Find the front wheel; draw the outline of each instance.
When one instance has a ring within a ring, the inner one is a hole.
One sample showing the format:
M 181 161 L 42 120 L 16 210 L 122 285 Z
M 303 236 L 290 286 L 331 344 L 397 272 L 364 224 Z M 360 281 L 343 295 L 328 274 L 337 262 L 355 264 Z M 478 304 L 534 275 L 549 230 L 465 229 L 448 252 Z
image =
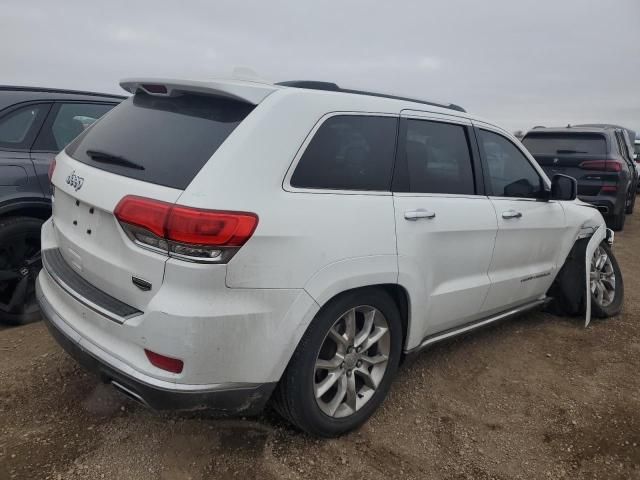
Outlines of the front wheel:
M 275 393 L 274 406 L 279 413 L 299 428 L 312 435 L 327 437 L 335 437 L 358 427 L 364 423 L 384 400 L 399 363 L 402 345 L 402 329 L 399 311 L 391 297 L 384 290 L 355 290 L 341 295 L 330 302 L 317 314 L 295 351 Z
M 605 241 L 596 248 L 591 260 L 590 277 L 590 287 L 592 311 L 594 316 L 604 318 L 617 315 L 621 311 L 624 297 L 624 288 L 622 276 L 618 263 L 609 245 Z

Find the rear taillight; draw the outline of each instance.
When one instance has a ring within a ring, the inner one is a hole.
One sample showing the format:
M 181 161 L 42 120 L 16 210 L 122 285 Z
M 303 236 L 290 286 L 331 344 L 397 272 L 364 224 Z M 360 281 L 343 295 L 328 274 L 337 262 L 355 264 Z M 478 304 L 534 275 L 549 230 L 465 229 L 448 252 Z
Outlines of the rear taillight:
M 56 162 L 55 157 L 50 164 L 48 170 L 48 177 L 50 184 L 56 167 Z
M 224 263 L 230 259 L 251 237 L 258 223 L 258 217 L 255 213 L 198 209 L 135 196 L 126 196 L 117 205 L 114 214 L 129 237 L 136 243 L 186 260 Z
M 622 165 L 619 161 L 613 160 L 592 160 L 588 161 L 585 161 L 579 164 L 580 168 L 588 170 L 596 170 L 605 171 L 618 172 L 622 171 Z
M 174 373 L 181 373 L 185 364 L 182 360 L 162 355 L 146 349 L 143 349 L 150 363 L 160 369 Z

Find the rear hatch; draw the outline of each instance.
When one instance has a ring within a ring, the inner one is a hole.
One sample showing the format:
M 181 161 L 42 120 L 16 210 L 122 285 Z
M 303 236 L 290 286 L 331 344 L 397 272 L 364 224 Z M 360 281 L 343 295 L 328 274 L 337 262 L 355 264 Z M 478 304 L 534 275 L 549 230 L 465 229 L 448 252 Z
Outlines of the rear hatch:
M 605 135 L 597 133 L 569 132 L 533 132 L 528 133 L 523 139 L 523 143 L 550 178 L 557 174 L 564 174 L 575 178 L 578 182 L 578 196 L 594 196 L 599 194 L 607 174 L 606 168 L 607 144 Z
M 85 280 L 103 292 L 137 309 L 143 311 L 163 282 L 165 262 L 169 258 L 159 237 L 155 238 L 147 232 L 139 236 L 116 218 L 116 209 L 125 196 L 142 197 L 151 208 L 140 217 L 139 205 L 133 203 L 127 214 L 129 218 L 138 218 L 140 223 L 154 221 L 155 207 L 172 206 L 187 186 L 218 148 L 253 108 L 252 104 L 228 98 L 189 91 L 158 96 L 141 91 L 112 110 L 68 146 L 58 157 L 52 179 L 55 189 L 53 217 L 60 253 L 65 261 Z

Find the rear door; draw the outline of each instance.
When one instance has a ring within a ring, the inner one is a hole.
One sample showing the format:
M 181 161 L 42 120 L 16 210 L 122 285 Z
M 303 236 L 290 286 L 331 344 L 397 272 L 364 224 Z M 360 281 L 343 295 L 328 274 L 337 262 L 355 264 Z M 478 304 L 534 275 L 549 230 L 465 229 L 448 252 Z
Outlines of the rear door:
M 16 199 L 24 200 L 26 198 L 42 198 L 43 193 L 37 180 L 32 162 L 29 155 L 29 150 L 51 106 L 49 103 L 29 103 L 13 106 L 0 113 L 0 204 L 8 203 Z
M 55 102 L 31 149 L 31 156 L 39 183 L 45 196 L 50 196 L 48 174 L 49 166 L 56 154 L 94 122 L 116 105 L 115 103 L 65 102 Z
M 417 344 L 427 336 L 474 320 L 482 315 L 482 304 L 488 292 L 490 283 L 488 273 L 497 227 L 494 208 L 483 192 L 477 149 L 469 121 L 461 118 L 406 112 L 402 115 L 394 180 L 394 203 L 396 219 L 399 283 L 407 287 L 412 301 L 412 323 L 409 344 Z
M 599 194 L 606 176 L 605 167 L 605 160 L 609 154 L 605 135 L 599 133 L 567 132 L 547 133 L 533 131 L 526 135 L 522 142 L 550 178 L 556 174 L 564 174 L 574 177 L 578 182 L 578 196 L 594 196 Z
M 534 300 L 545 294 L 555 277 L 558 265 L 560 251 L 557 246 L 563 244 L 563 237 L 568 234 L 563 207 L 558 202 L 541 200 L 548 185 L 529 159 L 516 143 L 496 129 L 482 124 L 476 131 L 479 146 L 483 161 L 485 184 L 497 216 L 498 230 L 489 272 L 491 286 L 483 308 L 488 312 L 493 313 Z
M 115 208 L 124 196 L 133 195 L 173 204 L 198 172 L 253 107 L 245 103 L 205 95 L 187 94 L 171 97 L 158 97 L 139 92 L 113 109 L 91 128 L 87 129 L 58 156 L 53 178 L 55 197 L 53 218 L 58 244 L 64 259 L 86 280 L 104 292 L 142 311 L 162 284 L 167 253 L 151 247 L 156 238 L 149 232 L 141 232 L 136 238 L 129 238 L 114 215 Z M 150 284 L 148 291 L 135 285 L 133 276 Z

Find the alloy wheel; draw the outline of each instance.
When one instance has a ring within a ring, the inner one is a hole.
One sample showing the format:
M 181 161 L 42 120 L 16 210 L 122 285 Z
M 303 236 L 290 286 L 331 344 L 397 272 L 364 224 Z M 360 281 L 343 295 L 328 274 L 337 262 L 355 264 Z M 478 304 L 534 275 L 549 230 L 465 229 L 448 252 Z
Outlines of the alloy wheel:
M 348 310 L 337 319 L 329 330 L 316 357 L 314 377 L 314 393 L 319 408 L 328 416 L 338 418 L 350 416 L 359 410 L 373 397 L 383 378 L 387 367 L 391 345 L 389 325 L 383 313 L 371 306 L 363 305 Z
M 0 247 L 0 312 L 12 314 L 29 314 L 39 309 L 35 296 L 35 280 L 41 268 L 40 240 L 39 231 L 34 232 L 23 232 L 10 238 L 8 242 Z
M 594 300 L 600 307 L 607 307 L 614 301 L 616 290 L 616 279 L 615 272 L 610 257 L 601 245 L 595 251 L 591 260 L 590 281 L 591 292 Z

